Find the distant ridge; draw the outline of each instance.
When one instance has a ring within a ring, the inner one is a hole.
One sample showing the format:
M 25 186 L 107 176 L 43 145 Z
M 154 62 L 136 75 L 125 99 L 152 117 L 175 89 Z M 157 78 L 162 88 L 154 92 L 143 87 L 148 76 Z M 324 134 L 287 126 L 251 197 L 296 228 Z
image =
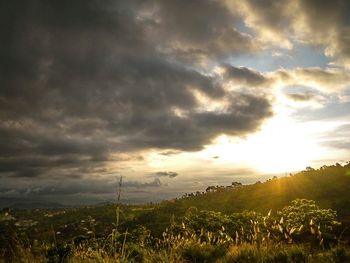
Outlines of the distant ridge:
M 192 208 L 221 212 L 227 214 L 253 210 L 265 214 L 271 209 L 273 213 L 281 209 L 295 199 L 302 198 L 314 200 L 321 208 L 330 208 L 337 211 L 339 218 L 343 221 L 350 222 L 350 162 L 346 165 L 342 166 L 339 164 L 328 166 L 324 166 L 319 169 L 314 169 L 309 166 L 306 170 L 293 175 L 279 178 L 274 177 L 264 182 L 259 182 L 249 185 L 240 185 L 237 187 L 218 187 L 213 191 L 202 193 L 191 194 L 181 198 L 165 201 L 160 204 L 152 211 L 140 216 L 137 221 L 139 222 L 170 222 L 173 217 L 180 217 L 186 214 Z M 152 223 L 146 224 L 148 228 L 153 229 Z M 212 189 L 210 186 L 206 189 Z
M 55 202 L 50 202 L 38 201 L 28 200 L 19 198 L 13 199 L 15 198 L 2 198 L 0 201 L 0 208 L 4 208 L 6 207 L 10 208 L 14 210 L 33 209 L 57 209 L 66 208 L 70 206 L 65 205 Z

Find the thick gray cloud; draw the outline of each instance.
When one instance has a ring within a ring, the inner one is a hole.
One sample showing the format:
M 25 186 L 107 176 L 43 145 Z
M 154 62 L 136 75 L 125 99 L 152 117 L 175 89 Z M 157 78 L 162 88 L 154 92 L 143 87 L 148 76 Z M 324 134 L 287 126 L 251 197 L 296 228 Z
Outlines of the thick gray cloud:
M 239 53 L 253 52 L 257 48 L 252 37 L 239 31 L 235 26 L 237 19 L 220 1 L 179 2 L 169 1 L 60 1 L 56 2 L 36 0 L 29 2 L 13 1 L 0 3 L 1 36 L 0 49 L 0 172 L 1 176 L 49 178 L 72 177 L 79 178 L 87 174 L 108 174 L 107 163 L 119 161 L 115 155 L 126 154 L 131 156 L 135 151 L 154 148 L 167 150 L 194 151 L 201 149 L 221 133 L 240 136 L 257 130 L 262 122 L 271 115 L 271 105 L 267 98 L 241 93 L 228 93 L 222 86 L 222 80 L 213 74 L 205 73 L 196 67 L 197 61 L 190 62 L 199 54 L 202 59 L 211 60 Z M 198 92 L 215 101 L 229 101 L 228 106 L 220 111 L 204 111 L 194 92 Z M 159 185 L 159 180 L 148 184 Z
M 260 86 L 269 84 L 270 81 L 268 77 L 265 76 L 259 72 L 245 67 L 237 67 L 227 64 L 225 64 L 220 67 L 224 70 L 223 74 L 225 79 L 233 82 L 234 86 L 235 84 L 249 86 L 255 87 L 253 86 Z
M 201 60 L 208 58 L 226 58 L 231 55 L 254 52 L 261 48 L 258 42 L 252 36 L 237 30 L 240 23 L 239 17 L 230 11 L 223 1 L 202 1 L 198 0 L 192 1 L 161 1 L 155 1 L 156 7 L 153 9 L 154 25 L 151 30 L 157 35 L 162 36 L 162 40 L 166 45 L 161 49 L 165 52 L 169 52 L 188 59 Z

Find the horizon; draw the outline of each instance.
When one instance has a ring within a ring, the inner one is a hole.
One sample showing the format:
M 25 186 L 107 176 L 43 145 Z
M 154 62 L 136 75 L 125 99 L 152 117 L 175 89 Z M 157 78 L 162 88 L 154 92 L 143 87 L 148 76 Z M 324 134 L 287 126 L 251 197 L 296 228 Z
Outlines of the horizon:
M 350 161 L 346 162 L 337 162 L 328 166 L 324 165 L 320 167 L 307 167 L 303 170 L 292 173 L 276 174 L 265 175 L 258 178 L 260 180 L 254 181 L 249 180 L 247 181 L 228 181 L 222 184 L 207 185 L 202 189 L 195 188 L 188 192 L 175 192 L 170 195 L 159 196 L 155 195 L 149 195 L 136 198 L 132 196 L 131 199 L 123 193 L 123 183 L 122 178 L 119 177 L 114 183 L 115 192 L 113 198 L 102 200 L 79 200 L 75 203 L 70 200 L 65 202 L 53 200 L 48 200 L 28 198 L 10 198 L 8 199 L 4 198 L 0 199 L 0 209 L 5 209 L 9 208 L 14 210 L 39 209 L 62 209 L 79 208 L 92 206 L 93 207 L 103 205 L 127 205 L 136 206 L 160 204 L 164 201 L 180 200 L 183 198 L 205 194 L 206 194 L 209 187 L 218 187 L 219 189 L 234 190 L 232 187 L 235 183 L 239 183 L 243 186 L 252 186 L 258 184 L 263 184 L 275 180 L 302 174 L 309 171 L 320 171 L 327 167 L 329 168 L 334 167 L 349 167 Z M 125 182 L 127 187 L 130 183 L 134 184 L 138 182 Z
M 301 171 L 307 167 L 317 167 L 350 161 L 350 38 L 349 3 L 345 1 L 331 2 L 286 0 L 282 1 L 157 1 L 64 1 L 54 2 L 37 0 L 33 2 L 12 1 L 0 3 L 2 41 L 0 47 L 0 198 L 10 205 L 13 200 L 81 205 L 114 201 L 119 177 L 123 176 L 123 198 L 129 202 L 156 202 L 196 191 L 203 191 L 208 185 L 226 185 L 235 180 L 247 184 Z

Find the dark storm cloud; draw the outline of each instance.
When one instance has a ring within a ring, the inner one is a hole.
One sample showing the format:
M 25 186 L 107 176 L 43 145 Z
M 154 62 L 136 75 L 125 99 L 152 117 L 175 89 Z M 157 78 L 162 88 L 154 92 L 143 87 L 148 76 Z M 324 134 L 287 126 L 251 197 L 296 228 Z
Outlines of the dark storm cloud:
M 208 59 L 218 58 L 225 54 L 229 55 L 253 51 L 255 47 L 251 37 L 238 31 L 234 26 L 237 19 L 219 1 L 145 1 L 36 1 L 27 2 L 17 1 L 2 2 L 0 8 L 1 34 L 0 51 L 0 171 L 3 176 L 26 177 L 81 177 L 85 174 L 108 173 L 103 168 L 109 161 L 119 161 L 110 155 L 152 148 L 170 149 L 182 151 L 200 150 L 220 134 L 243 135 L 257 130 L 262 122 L 271 115 L 270 103 L 266 98 L 240 93 L 227 93 L 216 75 L 202 73 L 179 53 L 187 53 L 191 57 L 196 53 L 203 54 Z M 210 99 L 218 101 L 229 98 L 230 105 L 222 111 L 199 111 L 200 104 L 193 91 L 198 91 Z M 160 185 L 159 180 L 148 184 Z M 240 74 L 245 75 L 247 70 L 241 70 Z M 253 81 L 259 81 L 258 75 Z M 176 111 L 184 112 L 181 116 Z
M 259 72 L 245 67 L 235 67 L 231 65 L 227 64 L 225 64 L 220 67 L 224 70 L 224 76 L 226 80 L 230 80 L 235 84 L 241 84 L 251 86 L 260 86 L 266 84 L 268 84 L 269 80 L 268 78 L 263 75 Z
M 151 115 L 139 115 L 135 123 L 136 127 L 126 125 L 124 127 L 129 131 L 135 129 L 135 136 L 126 137 L 123 143 L 128 147 L 148 148 L 153 147 L 178 149 L 192 151 L 202 149 L 204 145 L 210 144 L 215 137 L 220 134 L 241 135 L 256 130 L 264 119 L 268 117 L 272 114 L 269 102 L 267 99 L 251 95 L 238 93 L 231 96 L 230 100 L 230 104 L 225 111 L 189 112 L 186 117 L 179 117 L 170 112 L 164 112 Z M 142 127 L 142 131 L 138 131 Z
M 198 0 L 192 1 L 161 1 L 155 1 L 156 7 L 152 13 L 156 21 L 156 25 L 153 29 L 154 33 L 163 36 L 163 40 L 166 43 L 165 52 L 169 51 L 173 52 L 177 55 L 187 57 L 191 59 L 220 58 L 249 52 L 253 52 L 261 48 L 257 42 L 249 35 L 241 32 L 236 28 L 239 23 L 239 17 L 228 9 L 224 1 L 202 1 Z

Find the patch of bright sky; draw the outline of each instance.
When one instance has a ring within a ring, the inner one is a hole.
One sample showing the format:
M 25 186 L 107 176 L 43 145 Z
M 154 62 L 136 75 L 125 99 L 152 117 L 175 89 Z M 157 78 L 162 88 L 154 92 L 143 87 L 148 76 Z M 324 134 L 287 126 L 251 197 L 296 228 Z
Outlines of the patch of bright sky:
M 245 22 L 242 20 L 238 20 L 237 22 L 236 20 L 235 27 L 240 33 L 247 34 L 253 37 L 256 37 L 256 33 L 255 32 L 252 28 L 247 26 Z
M 329 58 L 325 56 L 321 48 L 305 45 L 299 45 L 294 45 L 294 49 L 290 50 L 282 49 L 267 49 L 261 53 L 248 55 L 243 55 L 236 57 L 232 57 L 227 62 L 233 65 L 238 66 L 242 66 L 252 68 L 259 71 L 263 72 L 267 72 L 274 71 L 281 68 L 288 69 L 292 69 L 298 67 L 316 67 L 325 68 L 329 67 L 330 62 Z
M 198 153 L 186 153 L 175 155 L 170 158 L 162 157 L 153 155 L 148 165 L 154 169 L 163 169 L 174 170 L 182 174 L 188 174 L 188 170 L 198 167 L 212 174 L 218 169 L 230 169 L 233 171 L 241 167 L 245 167 L 254 170 L 257 180 L 259 174 L 268 173 L 281 173 L 299 171 L 312 164 L 314 160 L 323 159 L 327 157 L 328 153 L 326 149 L 319 146 L 317 140 L 320 136 L 314 135 L 331 130 L 336 124 L 329 123 L 328 125 L 319 122 L 303 123 L 293 122 L 282 117 L 276 117 L 265 124 L 261 131 L 248 136 L 244 139 L 233 138 L 223 135 L 217 138 L 214 143 Z
M 230 165 L 232 166 L 245 164 L 248 167 L 254 167 L 258 172 L 273 173 L 279 173 L 292 172 L 302 170 L 307 166 L 312 165 L 314 161 L 321 159 L 327 159 L 329 152 L 327 148 L 320 146 L 319 141 L 321 135 L 331 130 L 340 125 L 339 123 L 331 122 L 299 122 L 290 118 L 286 118 L 283 114 L 279 114 L 264 125 L 260 132 L 250 135 L 245 139 L 233 139 L 227 136 L 222 136 L 218 138 L 215 144 L 206 148 L 202 153 L 205 156 L 218 156 L 217 162 L 221 165 Z

